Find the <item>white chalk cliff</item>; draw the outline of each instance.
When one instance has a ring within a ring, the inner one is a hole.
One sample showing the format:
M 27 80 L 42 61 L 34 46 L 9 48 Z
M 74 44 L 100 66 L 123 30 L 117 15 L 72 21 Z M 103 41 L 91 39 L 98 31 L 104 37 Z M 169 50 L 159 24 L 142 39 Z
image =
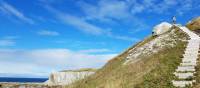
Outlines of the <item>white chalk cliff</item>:
M 72 83 L 76 81 L 84 78 L 90 75 L 96 73 L 93 71 L 86 71 L 76 72 L 70 71 L 68 72 L 56 72 L 52 73 L 49 77 L 49 81 L 48 79 L 45 83 L 47 85 L 53 86 L 51 85 L 67 85 Z

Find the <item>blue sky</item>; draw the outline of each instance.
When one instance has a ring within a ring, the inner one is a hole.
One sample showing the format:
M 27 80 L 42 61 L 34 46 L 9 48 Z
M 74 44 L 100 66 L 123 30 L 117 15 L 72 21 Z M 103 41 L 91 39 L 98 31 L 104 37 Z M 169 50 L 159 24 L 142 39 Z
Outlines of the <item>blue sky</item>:
M 110 59 L 137 42 L 143 40 L 146 36 L 150 35 L 154 26 L 164 21 L 170 22 L 173 15 L 176 15 L 178 23 L 184 24 L 193 18 L 199 16 L 200 1 L 196 0 L 0 0 L 0 73 L 13 74 L 29 74 L 39 76 L 46 76 L 53 71 L 58 71 L 66 69 L 75 69 L 87 67 L 99 68 L 103 65 Z

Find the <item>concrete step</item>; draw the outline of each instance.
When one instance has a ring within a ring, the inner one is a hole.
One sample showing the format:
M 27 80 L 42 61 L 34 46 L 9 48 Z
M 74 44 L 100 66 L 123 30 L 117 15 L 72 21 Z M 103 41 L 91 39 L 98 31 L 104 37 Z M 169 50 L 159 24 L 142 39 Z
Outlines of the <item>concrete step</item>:
M 197 63 L 199 61 L 181 61 L 184 63 Z
M 179 65 L 184 66 L 197 66 L 197 64 L 195 63 L 182 63 Z
M 175 87 L 186 87 L 187 85 L 191 85 L 192 87 L 192 84 L 196 82 L 195 80 L 189 81 L 177 81 L 173 80 L 172 82 Z
M 198 53 L 193 53 L 191 54 L 185 54 L 182 56 L 197 56 Z
M 183 58 L 182 61 L 197 61 L 199 59 L 195 58 Z
M 176 69 L 176 72 L 194 72 L 196 70 L 193 68 L 184 67 L 180 67 Z
M 181 73 L 175 72 L 174 75 L 178 77 L 180 79 L 189 79 L 194 77 L 194 73 L 193 72 Z

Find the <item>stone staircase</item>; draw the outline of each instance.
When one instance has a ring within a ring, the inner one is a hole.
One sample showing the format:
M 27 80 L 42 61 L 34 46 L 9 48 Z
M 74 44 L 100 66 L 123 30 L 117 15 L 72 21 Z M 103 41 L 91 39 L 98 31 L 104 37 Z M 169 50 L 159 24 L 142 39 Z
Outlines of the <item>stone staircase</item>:
M 178 78 L 174 80 L 172 80 L 173 85 L 176 87 L 186 87 L 187 85 L 191 85 L 191 86 L 196 82 L 195 77 L 196 70 L 195 68 L 197 65 L 198 54 L 200 42 L 200 37 L 185 27 L 181 27 L 179 28 L 185 32 L 185 33 L 189 35 L 190 39 L 189 38 L 188 43 L 183 56 L 182 61 L 178 67 L 177 68 L 175 73 L 173 74 Z

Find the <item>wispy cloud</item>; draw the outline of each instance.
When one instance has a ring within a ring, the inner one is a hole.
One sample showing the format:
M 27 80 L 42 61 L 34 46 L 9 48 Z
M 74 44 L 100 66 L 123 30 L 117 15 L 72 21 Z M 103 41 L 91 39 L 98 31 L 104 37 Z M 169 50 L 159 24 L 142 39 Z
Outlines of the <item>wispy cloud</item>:
M 22 21 L 26 22 L 30 24 L 34 24 L 34 23 L 33 19 L 30 18 L 26 16 L 21 12 L 17 9 L 11 5 L 3 1 L 0 1 L 0 11 L 9 16 L 13 16 L 17 18 Z
M 99 0 L 97 4 L 98 5 L 92 5 L 83 1 L 78 2 L 79 5 L 86 15 L 86 18 L 89 19 L 97 19 L 104 22 L 107 21 L 109 22 L 114 20 L 111 19 L 119 20 L 122 20 L 127 19 L 131 17 L 131 14 L 129 12 L 129 8 L 125 1 L 121 1 L 109 0 L 110 1 L 106 0 Z
M 80 31 L 84 31 L 83 32 L 95 35 L 101 35 L 104 31 L 100 28 L 91 24 L 80 18 L 76 16 L 73 16 L 69 14 L 61 12 L 54 8 L 48 5 L 46 5 L 46 7 L 49 11 L 54 13 L 56 16 L 56 18 L 63 22 L 73 26 L 80 30 Z
M 15 41 L 7 39 L 3 39 L 1 40 L 0 41 L 0 46 L 11 46 L 15 45 Z
M 132 13 L 136 14 L 145 12 L 150 13 L 159 14 L 163 14 L 178 15 L 182 15 L 189 12 L 193 9 L 195 9 L 193 8 L 199 9 L 195 7 L 200 3 L 200 1 L 196 0 L 163 0 L 159 2 L 158 2 L 155 0 L 144 0 L 141 2 L 140 2 L 137 0 L 127 0 L 130 5 L 131 5 Z
M 107 49 L 89 49 L 85 50 L 81 50 L 77 52 L 84 53 L 104 53 L 113 52 L 111 50 Z
M 110 24 L 112 25 L 113 23 L 116 24 L 121 25 L 125 24 L 127 27 L 127 23 L 128 24 L 132 25 L 129 27 L 135 30 L 133 31 L 141 31 L 148 28 L 148 25 L 140 18 L 135 15 L 137 13 L 144 12 L 142 11 L 146 8 L 145 7 L 141 5 L 135 0 L 120 1 L 116 0 L 100 0 L 96 2 L 98 3 L 96 4 L 92 4 L 85 1 L 80 1 L 78 2 L 78 6 L 81 8 L 85 15 L 85 17 L 82 17 L 86 20 L 93 21 L 99 21 L 103 23 Z M 131 41 L 133 41 L 133 39 L 128 37 L 129 36 L 120 36 L 113 33 L 110 34 L 113 34 L 109 37 L 112 37 L 116 39 L 126 40 Z M 128 32 L 134 30 L 125 30 Z M 136 2 L 133 2 L 134 1 Z
M 0 46 L 4 47 L 7 46 L 14 46 L 16 43 L 16 38 L 19 38 L 16 36 L 6 36 L 2 38 L 0 38 Z
M 83 32 L 94 35 L 99 35 L 103 36 L 102 35 L 116 39 L 132 41 L 134 41 L 134 40 L 126 36 L 121 36 L 121 38 L 115 34 L 113 34 L 110 30 L 110 28 L 102 28 L 88 22 L 87 20 L 77 16 L 73 16 L 69 14 L 62 12 L 52 7 L 53 6 L 46 5 L 45 8 L 47 9 L 51 12 L 56 15 L 56 18 L 60 20 L 60 21 L 72 26 Z M 123 37 L 125 38 L 122 38 Z
M 44 49 L 26 50 L 22 50 L 4 49 L 0 49 L 0 58 L 2 58 L 0 64 L 0 73 L 6 73 L 4 72 L 15 73 L 19 72 L 22 73 L 35 73 L 46 72 L 50 72 L 53 70 L 58 70 L 56 71 L 67 69 L 89 68 L 101 67 L 103 65 L 109 60 L 113 58 L 117 54 L 97 54 L 99 55 L 94 54 L 90 54 L 88 53 L 97 52 L 104 52 L 108 51 L 103 49 L 101 50 L 94 49 L 90 50 L 82 50 L 82 52 L 78 51 L 74 51 L 67 49 Z M 9 66 L 12 66 L 13 69 L 7 69 L 7 67 L 3 66 L 6 64 L 10 68 Z
M 59 14 L 58 18 L 64 22 L 78 28 L 79 30 L 84 32 L 87 33 L 95 35 L 99 35 L 103 34 L 104 31 L 102 31 L 104 30 L 87 22 L 83 20 L 82 19 L 75 16 L 70 15 L 66 14 Z
M 60 33 L 55 31 L 45 30 L 39 30 L 41 31 L 37 32 L 38 35 L 47 36 L 56 36 L 60 35 Z

